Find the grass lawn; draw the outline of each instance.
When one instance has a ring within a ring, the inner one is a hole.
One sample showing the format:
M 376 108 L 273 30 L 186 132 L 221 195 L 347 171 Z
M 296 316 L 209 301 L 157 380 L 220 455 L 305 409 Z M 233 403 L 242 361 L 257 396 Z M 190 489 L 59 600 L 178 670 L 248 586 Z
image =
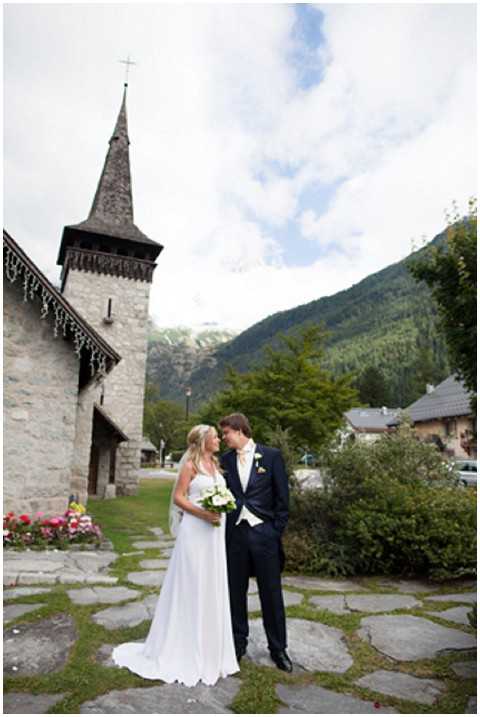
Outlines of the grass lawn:
M 363 613 L 339 615 L 313 608 L 307 601 L 319 591 L 294 589 L 305 596 L 300 605 L 287 608 L 287 617 L 307 619 L 342 629 L 354 662 L 347 672 L 340 674 L 321 672 L 289 676 L 273 668 L 259 667 L 245 659 L 241 664 L 241 688 L 231 708 L 238 713 L 275 713 L 280 703 L 275 692 L 275 684 L 315 684 L 393 707 L 401 713 L 463 713 L 469 696 L 476 692 L 475 680 L 459 680 L 450 667 L 450 663 L 467 658 L 454 653 L 443 655 L 435 660 L 424 660 L 402 664 L 383 656 L 356 635 Z M 108 630 L 96 624 L 91 615 L 108 605 L 76 606 L 69 600 L 67 590 L 84 586 L 78 585 L 55 585 L 49 594 L 19 598 L 10 602 L 43 603 L 41 608 L 16 620 L 14 624 L 25 624 L 61 612 L 71 615 L 75 622 L 78 638 L 65 668 L 57 673 L 31 677 L 6 677 L 4 684 L 5 691 L 25 691 L 30 693 L 65 692 L 65 698 L 51 709 L 51 713 L 77 713 L 81 704 L 111 690 L 159 685 L 160 681 L 145 680 L 123 669 L 105 667 L 96 662 L 96 654 L 100 646 L 145 638 L 151 622 L 146 621 L 133 628 Z M 120 556 L 109 572 L 119 578 L 118 584 L 134 588 L 144 597 L 158 592 L 158 588 L 142 588 L 128 582 L 128 572 L 141 569 L 138 563 L 143 559 L 161 557 L 158 549 L 145 550 L 141 555 L 123 555 L 136 550 L 131 543 L 140 537 L 154 539 L 148 528 L 161 527 L 168 533 L 168 510 L 172 481 L 146 479 L 141 481 L 139 495 L 101 501 L 88 501 L 88 511 L 100 525 Z M 421 677 L 441 678 L 447 688 L 441 699 L 432 707 L 383 695 L 355 686 L 354 680 L 377 669 L 398 670 Z M 364 578 L 362 585 L 376 592 L 387 592 L 377 584 L 377 578 Z M 451 624 L 437 618 L 429 618 L 443 625 L 473 633 L 472 628 Z M 420 616 L 430 608 L 412 611 L 398 610 L 396 614 L 415 614 Z M 260 617 L 260 613 L 254 613 L 251 617 Z M 444 607 L 455 607 L 454 602 Z M 472 651 L 467 659 L 475 657 Z
M 113 500 L 89 500 L 87 510 L 101 527 L 104 533 L 112 542 L 116 551 L 122 552 L 131 550 L 131 536 L 148 536 L 153 540 L 153 534 L 149 532 L 149 528 L 160 527 L 168 534 L 168 512 L 173 481 L 162 479 L 145 479 L 140 482 L 140 488 L 137 496 L 118 497 Z

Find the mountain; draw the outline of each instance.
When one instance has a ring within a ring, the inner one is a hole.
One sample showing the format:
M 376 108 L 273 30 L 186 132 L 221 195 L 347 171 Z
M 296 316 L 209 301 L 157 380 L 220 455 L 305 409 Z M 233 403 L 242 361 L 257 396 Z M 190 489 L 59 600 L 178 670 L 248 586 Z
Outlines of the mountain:
M 184 351 L 181 344 L 171 351 L 163 344 L 159 355 L 154 345 L 150 346 L 149 357 L 161 356 L 155 374 L 159 380 L 162 397 L 183 398 L 183 391 L 172 391 L 169 373 L 176 371 L 179 376 L 188 377 L 188 383 L 192 388 L 192 405 L 194 410 L 222 388 L 226 367 L 231 366 L 241 372 L 247 371 L 262 361 L 265 347 L 280 345 L 280 335 L 294 333 L 308 323 L 323 324 L 329 332 L 323 365 L 335 373 L 352 372 L 357 377 L 368 367 L 374 366 L 383 372 L 390 392 L 390 407 L 404 407 L 424 393 L 426 383 L 436 383 L 444 379 L 449 373 L 446 344 L 436 328 L 437 313 L 428 288 L 416 283 L 407 271 L 407 263 L 418 251 L 405 259 L 369 276 L 348 289 L 294 308 L 273 314 L 234 337 L 203 352 L 195 351 L 195 361 L 189 348 Z M 435 237 L 431 244 L 438 245 L 446 239 L 444 232 Z
M 177 327 L 165 328 L 157 327 L 151 320 L 148 341 L 147 364 L 147 382 L 159 387 L 161 398 L 183 402 L 185 394 L 185 389 L 190 383 L 192 372 L 198 369 L 207 369 L 213 367 L 214 363 L 213 355 L 216 348 L 234 337 L 235 333 L 227 329 L 222 329 L 213 325 L 205 324 L 199 327 Z

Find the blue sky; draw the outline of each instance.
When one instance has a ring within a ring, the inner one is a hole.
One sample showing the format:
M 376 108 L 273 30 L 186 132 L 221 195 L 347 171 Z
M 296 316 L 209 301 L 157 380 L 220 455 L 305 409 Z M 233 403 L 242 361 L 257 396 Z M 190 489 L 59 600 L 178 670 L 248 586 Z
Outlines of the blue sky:
M 58 281 L 57 252 L 63 226 L 83 220 L 88 214 L 121 100 L 125 67 L 117 62 L 129 54 L 137 63 L 129 75 L 128 108 L 135 219 L 141 230 L 164 245 L 151 288 L 150 314 L 160 326 L 199 325 L 208 321 L 239 331 L 273 313 L 340 291 L 409 254 L 413 240 L 436 235 L 444 227 L 444 212 L 455 198 L 463 209 L 476 188 L 476 120 L 471 89 L 475 87 L 475 5 L 418 4 L 395 5 L 115 4 L 10 4 L 5 7 L 5 226 L 50 279 Z

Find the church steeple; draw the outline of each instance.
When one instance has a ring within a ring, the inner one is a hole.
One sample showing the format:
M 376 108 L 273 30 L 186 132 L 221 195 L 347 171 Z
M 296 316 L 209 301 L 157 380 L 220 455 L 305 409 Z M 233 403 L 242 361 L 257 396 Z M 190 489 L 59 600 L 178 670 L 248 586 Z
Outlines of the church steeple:
M 134 223 L 133 201 L 132 195 L 126 101 L 127 83 L 125 83 L 121 105 L 113 133 L 109 141 L 109 146 L 92 205 L 87 219 L 79 224 L 66 226 L 63 233 L 57 264 L 63 264 L 63 283 L 70 264 L 82 270 L 119 274 L 119 263 L 106 259 L 105 255 L 119 255 L 125 258 L 132 257 L 131 266 L 127 266 L 123 258 L 120 274 L 132 278 L 145 278 L 150 281 L 154 264 L 149 272 L 137 262 L 133 265 L 134 259 L 153 262 L 162 250 L 162 246 L 145 235 Z
M 109 142 L 109 147 L 102 172 L 90 212 L 88 220 L 97 220 L 111 226 L 133 224 L 133 208 L 129 153 L 129 144 L 127 120 L 126 99 L 127 84 L 125 84 L 122 102 L 113 134 Z

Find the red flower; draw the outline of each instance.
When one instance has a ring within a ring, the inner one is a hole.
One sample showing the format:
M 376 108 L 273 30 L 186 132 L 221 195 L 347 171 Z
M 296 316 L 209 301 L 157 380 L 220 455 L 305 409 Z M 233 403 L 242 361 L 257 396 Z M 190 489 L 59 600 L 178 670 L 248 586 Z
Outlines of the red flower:
M 49 523 L 51 527 L 58 527 L 61 523 L 61 519 L 59 518 L 54 518 L 50 519 Z
M 70 523 L 70 527 L 75 528 L 77 527 L 79 523 L 78 520 L 72 520 Z
M 32 522 L 27 514 L 24 514 L 19 516 L 19 520 L 20 520 L 26 524 L 28 525 Z
M 374 707 L 375 709 L 379 709 L 381 708 L 381 704 L 380 703 L 376 701 L 375 703 L 374 701 Z

